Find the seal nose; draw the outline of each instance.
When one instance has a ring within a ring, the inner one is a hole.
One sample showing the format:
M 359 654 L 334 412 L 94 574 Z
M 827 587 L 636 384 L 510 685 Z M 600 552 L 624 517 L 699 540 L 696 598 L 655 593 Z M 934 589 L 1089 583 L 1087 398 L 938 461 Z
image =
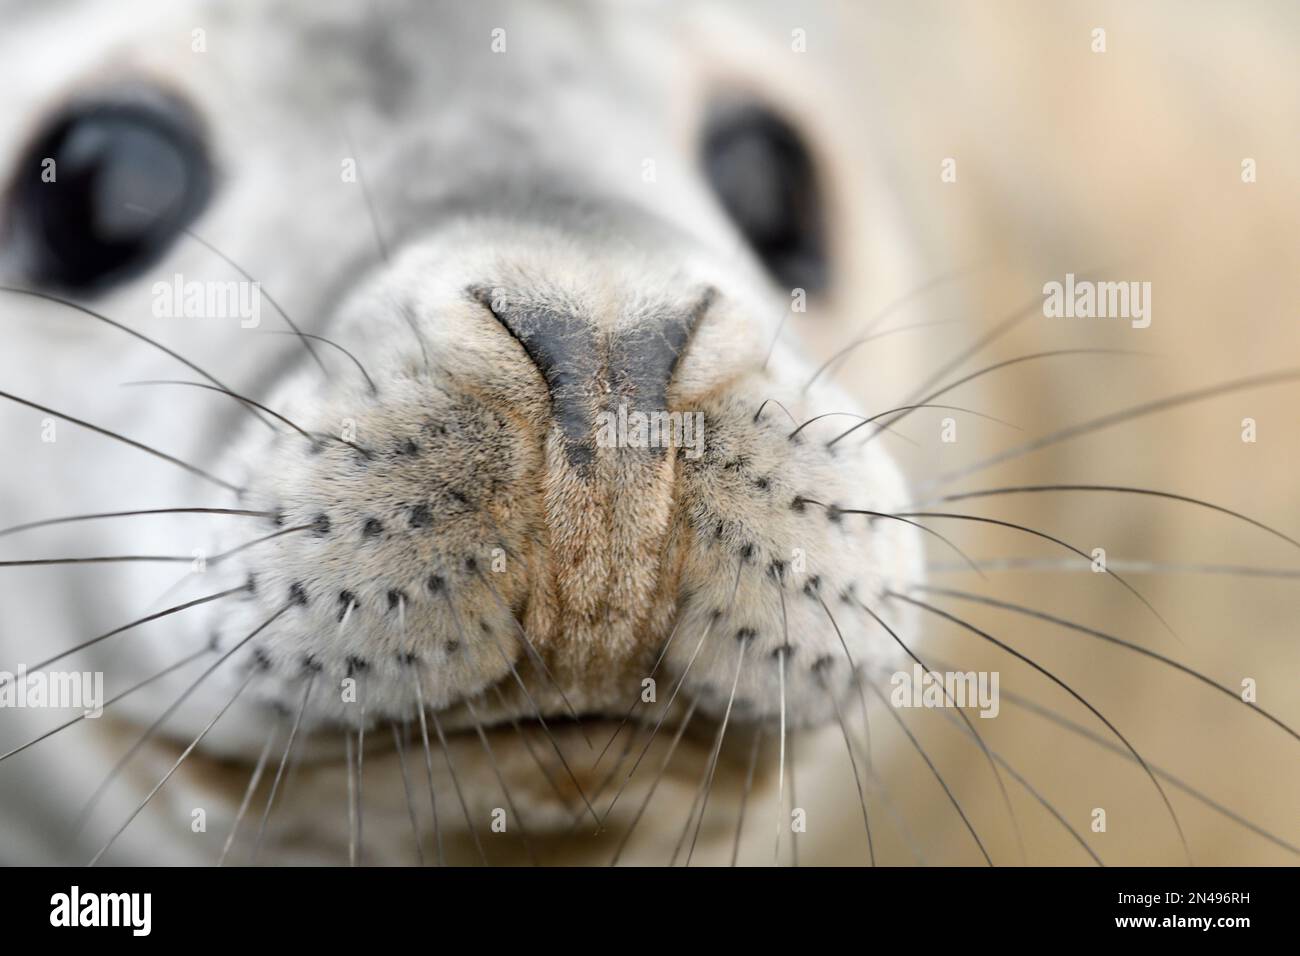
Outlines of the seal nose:
M 546 303 L 515 302 L 485 289 L 472 289 L 471 293 L 519 343 L 542 375 L 552 398 L 552 415 L 563 436 L 567 461 L 580 471 L 586 471 L 595 457 L 595 416 L 624 407 L 631 412 L 651 413 L 667 410 L 667 387 L 696 325 L 716 295 L 708 288 L 694 307 L 685 311 L 667 309 L 640 316 L 635 324 L 606 326 L 573 310 Z

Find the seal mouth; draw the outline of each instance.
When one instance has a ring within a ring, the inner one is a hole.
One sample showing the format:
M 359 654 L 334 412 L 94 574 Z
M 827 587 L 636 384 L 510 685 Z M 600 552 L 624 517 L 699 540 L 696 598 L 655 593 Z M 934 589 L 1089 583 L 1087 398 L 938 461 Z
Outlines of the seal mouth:
M 666 709 L 647 707 L 644 713 L 612 714 L 608 712 L 500 718 L 468 726 L 448 724 L 445 718 L 414 714 L 402 721 L 404 758 L 413 780 L 422 777 L 426 746 L 432 763 L 445 767 L 450 763 L 461 785 L 527 790 L 532 816 L 556 818 L 545 829 L 554 829 L 554 821 L 602 820 L 626 798 L 623 791 L 634 783 L 639 790 L 655 778 L 695 779 L 716 746 L 721 721 L 699 709 L 674 705 Z M 383 726 L 366 728 L 366 740 L 377 740 L 385 753 L 394 751 L 394 741 Z M 333 755 L 323 754 L 319 765 L 347 769 L 350 757 L 333 749 Z M 356 727 L 338 727 L 328 736 L 336 742 L 339 729 L 356 735 Z M 320 741 L 327 735 L 319 731 L 313 735 Z
M 326 853 L 336 858 L 347 851 L 358 794 L 365 818 L 366 847 L 376 838 L 408 844 L 403 852 L 425 863 L 512 865 L 533 862 L 609 862 L 635 841 L 650 840 L 653 846 L 677 839 L 682 824 L 675 813 L 664 818 L 646 808 L 689 802 L 716 758 L 718 722 L 698 712 L 686 719 L 673 707 L 660 722 L 658 708 L 625 718 L 604 713 L 538 718 L 505 718 L 482 726 L 437 729 L 428 711 L 423 722 L 414 713 L 391 730 L 382 722 L 365 730 L 363 772 L 358 765 L 358 734 L 318 728 L 311 733 L 311 757 L 298 763 L 295 782 L 280 795 L 279 826 L 266 836 L 287 852 L 320 853 L 320 847 L 297 843 L 303 818 L 322 812 L 332 823 Z M 726 771 L 719 773 L 714 798 L 721 814 L 730 812 Z M 230 775 L 232 798 L 249 767 L 242 762 Z M 262 775 L 270 779 L 276 769 L 272 759 Z M 493 828 L 494 813 L 503 821 L 501 832 Z

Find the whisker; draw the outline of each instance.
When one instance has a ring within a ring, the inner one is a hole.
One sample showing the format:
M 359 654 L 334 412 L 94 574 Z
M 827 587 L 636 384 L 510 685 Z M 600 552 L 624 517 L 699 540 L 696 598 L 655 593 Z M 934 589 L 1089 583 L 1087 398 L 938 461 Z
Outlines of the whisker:
M 1084 850 L 1098 866 L 1106 866 L 1099 856 L 1089 845 L 1080 833 L 1070 824 L 1065 816 L 1035 788 L 1000 754 L 990 750 L 991 758 L 1027 791 L 1040 805 L 1044 807 Z M 955 717 L 945 714 L 949 721 L 958 726 Z
M 790 651 L 790 623 L 789 610 L 785 603 L 785 588 L 776 588 L 776 595 L 781 605 L 781 647 L 776 649 L 778 667 L 777 681 L 780 685 L 781 705 L 781 726 L 780 747 L 777 753 L 776 788 L 776 854 L 771 866 L 780 866 L 781 848 L 781 832 L 787 824 L 785 814 L 785 750 L 790 749 L 790 804 L 798 806 L 798 801 L 794 795 L 793 741 L 785 734 L 785 671 Z M 790 831 L 790 862 L 797 866 L 798 856 L 797 837 L 792 827 Z
M 721 615 L 712 615 L 675 685 L 658 718 L 649 737 L 605 811 L 607 818 L 652 745 L 677 696 L 697 658 L 715 623 Z M 744 565 L 743 558 L 738 564 L 736 577 L 726 609 L 730 611 L 735 599 Z
M 994 488 L 947 495 L 914 505 L 911 507 L 925 507 L 931 504 L 1013 494 L 1070 491 L 1118 493 L 1151 496 L 1192 504 L 1233 517 L 1268 533 L 1300 549 L 1299 541 L 1268 525 L 1235 511 L 1198 498 L 1156 490 L 1129 486 L 1074 484 L 1049 484 Z
M 174 672 L 211 652 L 210 648 L 204 647 L 125 690 L 104 702 L 102 706 L 104 710 L 113 704 L 134 692 Z M 87 714 L 83 713 L 62 724 L 14 748 L 0 756 L 1 762 L 68 728 L 87 718 Z
M 851 740 L 838 699 L 825 680 L 824 675 L 818 672 L 819 682 L 832 702 L 842 734 L 862 812 L 868 845 L 870 867 L 876 867 L 876 857 L 866 799 Z
M 82 809 L 74 826 L 74 832 L 79 833 L 107 789 L 130 760 L 207 678 L 255 637 L 286 613 L 294 605 L 286 604 L 228 649 L 177 697 L 154 722 L 150 724 L 123 757 L 119 759 Z
M 690 865 L 707 809 L 712 783 L 715 775 L 734 702 L 739 680 L 746 658 L 746 651 L 750 640 L 742 639 L 732 686 L 712 754 L 704 787 L 700 812 L 685 862 L 686 868 Z
M 553 791 L 568 810 L 569 808 L 569 796 L 558 783 L 546 763 L 537 752 L 528 734 L 519 722 L 518 718 L 511 714 L 508 720 L 526 750 Z M 510 713 L 510 706 L 498 685 L 494 684 L 492 688 L 503 711 Z M 579 820 L 586 815 L 581 809 L 576 813 Z
M 363 824 L 364 816 L 363 787 L 364 753 L 366 718 L 366 684 L 364 668 L 358 678 L 358 696 L 360 711 L 357 730 L 356 802 L 356 837 L 358 858 L 362 858 L 363 848 Z
M 1007 528 L 1047 540 L 1074 553 L 1085 560 L 1091 561 L 1091 556 L 1061 539 L 1041 531 L 1011 522 L 987 517 L 943 512 L 908 512 L 903 514 L 909 517 L 941 518 L 955 520 L 964 520 Z M 1101 570 L 1115 580 L 1141 602 L 1175 639 L 1182 643 L 1181 639 L 1168 622 L 1143 595 L 1124 578 L 1110 568 L 1104 561 Z
M 287 332 L 279 330 L 262 330 L 260 334 L 274 335 L 295 334 L 303 339 L 317 341 L 330 346 L 341 352 L 352 361 L 366 381 L 369 390 L 372 396 L 378 396 L 378 389 L 369 373 L 356 355 L 338 343 L 319 334 L 300 332 Z
M 1156 765 L 1150 765 L 1154 773 L 1174 787 L 1208 808 L 1271 843 L 1300 857 L 1300 845 L 1293 844 L 1217 802 L 1198 789 L 1170 772 Z M 1132 763 L 1137 762 L 1130 752 L 1118 744 L 1054 711 L 1017 694 L 1003 690 L 1000 694 L 1000 699 L 1030 712 Z
M 475 563 L 473 571 L 486 586 L 506 618 L 511 621 L 531 659 L 551 686 L 556 691 L 589 750 L 594 748 L 584 722 L 542 656 L 528 636 L 525 628 L 506 603 L 498 590 Z M 515 556 L 505 541 L 500 528 L 488 514 L 487 518 L 499 539 L 499 546 L 506 555 Z M 532 574 L 532 564 L 526 553 L 518 555 L 528 573 Z M 609 745 L 608 742 L 593 766 L 597 765 Z
M 1037 314 L 1041 315 L 1043 300 L 1039 294 L 1010 313 L 994 327 L 923 380 L 914 392 L 907 400 L 911 401 L 915 395 L 922 394 L 950 372 L 961 366 L 965 361 L 985 348 L 1024 321 Z M 1084 273 L 1085 276 L 1096 273 Z
M 263 288 L 262 283 L 254 279 L 251 274 L 215 246 L 187 227 L 183 231 L 187 236 L 201 245 L 217 256 L 238 273 L 247 281 L 256 285 L 259 293 L 272 307 L 299 338 L 304 348 L 324 373 L 328 375 L 326 368 L 295 322 L 291 319 L 273 296 Z
M 781 836 L 785 827 L 784 804 L 786 746 L 787 742 L 785 673 L 788 638 L 787 643 L 777 650 L 780 700 L 778 775 L 778 788 L 776 802 L 776 836 L 774 850 L 773 866 L 779 866 Z M 794 839 L 792 833 L 792 845 Z
M 1146 354 L 1131 350 L 1096 348 L 1074 348 L 1043 351 L 1024 355 L 998 362 L 982 368 L 922 397 L 916 393 L 908 397 L 908 402 L 919 398 L 919 403 L 912 406 L 902 406 L 906 409 L 884 424 L 891 425 L 909 415 L 914 408 L 925 407 L 925 405 L 962 385 L 991 373 L 1022 363 L 1050 357 L 1073 355 L 1100 355 L 1113 354 L 1135 355 Z M 868 422 L 861 422 L 838 436 L 829 443 L 827 448 L 864 426 Z M 864 445 L 885 428 L 881 424 L 863 441 Z
M 376 208 L 365 178 L 362 173 L 360 159 L 346 130 L 340 127 L 340 135 L 344 142 L 349 155 L 353 158 L 358 182 L 369 221 L 371 225 L 376 245 L 382 260 L 386 264 L 390 262 L 389 249 L 381 228 Z
M 1136 405 L 1061 429 L 958 469 L 940 475 L 924 483 L 919 490 L 924 492 L 1040 449 L 1112 426 L 1166 410 L 1230 393 L 1300 380 L 1300 369 L 1289 369 L 1235 380 Z
M 1142 560 L 1117 559 L 1107 556 L 1107 567 L 1128 573 L 1177 574 L 1207 574 L 1253 578 L 1300 579 L 1300 569 L 1218 564 L 1161 562 Z M 975 561 L 978 567 L 986 571 L 1068 571 L 1077 572 L 1090 571 L 1091 561 L 1082 564 L 1066 559 L 1020 558 L 1000 558 Z M 953 564 L 931 564 L 926 566 L 926 573 L 964 572 L 967 567 Z
M 894 299 L 868 320 L 859 334 L 864 335 L 869 333 L 877 326 L 901 307 L 928 292 L 959 279 L 965 278 L 988 265 L 976 262 L 957 267 L 938 274 Z
M 418 866 L 424 867 L 424 858 L 422 848 L 422 840 L 411 790 L 405 757 L 404 743 L 395 723 L 390 723 L 396 749 L 409 818 L 411 823 Z
M 255 839 L 250 865 L 255 865 L 260 852 L 278 791 L 284 778 L 285 769 L 292 754 L 318 671 L 311 670 L 305 683 L 302 696 L 266 802 Z
M 759 371 L 765 371 L 770 361 L 781 334 L 789 317 L 793 312 L 793 310 L 784 310 L 768 348 L 762 365 Z
M 788 611 L 782 587 L 777 587 L 777 593 L 781 609 L 782 631 L 782 646 L 777 650 L 780 705 L 779 719 L 778 788 L 776 805 L 777 811 L 777 827 L 773 866 L 779 866 L 779 859 L 781 834 L 787 819 L 784 815 L 784 794 L 786 775 L 786 754 L 789 743 L 787 735 L 786 666 L 790 649 Z M 797 866 L 797 836 L 791 828 L 791 846 L 792 860 Z M 798 805 L 793 795 L 793 778 L 791 803 Z
M 1246 704 L 1236 691 L 1217 682 L 1193 668 L 1153 651 L 1105 632 L 1029 607 L 957 590 L 916 584 L 913 589 L 979 603 L 1048 622 L 1112 644 L 1142 655 L 1189 676 L 1223 694 L 1272 723 L 1294 739 L 1300 742 L 1300 734 L 1280 719 L 1256 704 Z
M 76 311 L 118 330 L 151 346 L 200 375 L 212 384 L 225 387 L 223 383 L 193 362 L 152 338 L 130 327 L 75 302 L 45 292 L 17 287 L 0 285 L 0 292 L 27 296 L 50 302 Z M 270 427 L 270 423 L 257 416 L 265 424 Z
M 58 418 L 146 453 L 158 459 L 169 463 L 234 493 L 239 494 L 243 489 L 185 461 L 157 450 L 143 443 L 126 437 L 118 433 L 37 403 L 22 398 L 7 392 L 0 391 L 0 399 L 4 399 Z
M 860 424 L 867 424 L 894 413 L 922 408 L 930 408 L 962 412 L 986 420 L 992 421 L 1017 430 L 1023 430 L 1012 423 L 988 414 L 981 413 L 965 407 L 942 404 L 927 403 L 900 406 L 880 412 L 868 417 L 850 413 L 833 412 L 820 414 L 806 420 L 786 437 L 792 441 L 807 425 L 829 417 L 852 417 L 860 419 Z M 830 448 L 848 433 L 842 433 L 824 446 Z
M 439 866 L 445 866 L 445 860 L 442 833 L 438 818 L 436 791 L 434 784 L 434 780 L 424 697 L 419 669 L 411 656 L 412 677 L 416 695 L 417 711 L 423 746 L 431 805 L 436 848 L 436 857 Z M 400 627 L 404 645 L 406 640 L 405 598 L 399 596 L 398 604 Z
M 234 693 L 184 750 L 169 770 L 128 817 L 122 825 L 88 863 L 91 867 L 95 866 L 104 855 L 183 763 L 217 722 L 231 707 L 256 675 L 256 671 L 250 671 Z
M 139 562 L 143 563 L 190 562 L 194 560 L 192 556 L 160 555 L 121 555 L 117 556 L 67 557 L 56 558 L 12 560 L 0 561 L 0 568 L 11 567 L 30 567 L 68 565 L 122 563 Z
M 822 608 L 833 628 L 844 652 L 851 672 L 856 672 L 858 668 L 842 632 L 829 607 L 815 590 L 810 592 Z M 872 765 L 871 728 L 865 693 L 859 685 L 858 693 L 862 714 L 865 734 L 866 768 L 870 772 Z
M 882 705 L 908 738 L 914 748 L 924 761 L 939 784 L 977 846 L 987 865 L 993 867 L 993 861 L 973 825 L 948 785 L 919 741 L 897 712 L 889 703 L 876 683 L 863 675 L 867 687 L 880 699 Z
M 786 436 L 788 440 L 793 442 L 806 426 L 830 417 L 851 417 L 866 421 L 881 417 L 887 413 L 882 413 L 869 419 L 855 413 L 845 412 L 828 412 L 817 415 L 802 422 L 791 432 Z M 914 445 L 918 443 L 888 426 L 882 426 L 895 433 L 896 437 L 903 438 Z M 826 447 L 830 447 L 829 443 Z
M 687 727 L 693 718 L 699 702 L 699 697 L 692 699 L 685 714 L 679 723 L 663 759 L 650 786 L 628 828 L 624 833 L 608 866 L 616 866 L 633 833 L 640 821 L 673 757 Z M 606 818 L 609 818 L 609 808 L 606 809 Z
M 847 514 L 855 514 L 898 521 L 916 528 L 936 538 L 965 560 L 968 566 L 983 578 L 982 573 L 971 559 L 949 539 L 925 525 L 910 519 L 917 516 L 928 516 L 921 514 L 889 513 L 863 509 L 843 508 L 799 495 L 794 499 L 795 505 L 812 504 L 823 508 L 832 516 Z
M 931 290 L 959 278 L 966 276 L 974 269 L 970 265 L 945 272 L 933 277 L 922 284 L 895 298 L 868 320 L 859 333 L 860 337 L 855 345 L 875 337 L 870 334 L 878 325 L 904 305 Z M 855 346 L 851 346 L 842 350 L 825 363 L 804 387 L 805 391 L 820 374 L 837 358 L 841 357 Z M 765 370 L 785 320 L 784 316 L 767 354 L 768 356 L 763 366 Z M 888 331 L 902 331 L 902 328 Z
M 815 381 L 833 365 L 843 359 L 851 352 L 858 347 L 869 342 L 901 332 L 936 326 L 953 324 L 956 320 L 939 320 L 922 322 L 898 327 L 860 337 L 838 350 L 820 366 L 801 388 L 801 394 L 806 394 Z
M 48 519 L 11 526 L 0 530 L 0 537 L 38 528 L 85 521 L 137 516 L 176 514 L 205 514 L 223 516 L 273 517 L 273 512 L 238 509 L 206 508 L 168 508 L 94 513 Z
M 420 349 L 426 376 L 432 377 L 432 366 L 426 341 L 424 335 L 420 332 L 411 308 L 408 304 L 403 303 L 400 307 L 401 315 L 411 331 Z
M 858 663 L 853 658 L 853 654 L 849 649 L 849 643 L 844 638 L 844 633 L 840 629 L 840 623 L 836 620 L 829 607 L 819 593 L 811 592 L 826 615 L 844 652 L 844 658 L 848 659 L 850 672 L 858 672 Z M 867 695 L 859 684 L 858 691 L 858 700 L 862 707 L 862 725 L 866 741 L 867 772 L 871 770 L 871 715 L 867 713 Z
M 797 774 L 796 745 L 798 738 L 797 733 L 791 733 L 787 741 L 787 747 L 786 763 L 789 769 L 789 787 L 790 797 L 789 806 L 796 809 L 799 805 L 797 793 Z M 791 839 L 790 846 L 791 852 L 790 863 L 792 867 L 799 868 L 799 831 L 791 826 Z
M 926 866 L 928 863 L 917 839 L 889 796 L 889 791 L 882 780 L 868 767 L 864 775 L 865 781 L 870 787 L 874 796 L 878 798 L 895 830 L 901 837 L 917 866 Z
M 360 838 L 359 831 L 359 783 L 351 733 L 345 726 L 343 730 L 345 750 L 348 802 L 349 866 L 356 867 L 358 858 Z M 336 644 L 340 643 L 353 613 L 358 606 L 356 600 L 349 600 L 346 605 L 340 618 L 336 632 Z M 353 674 L 353 669 L 350 664 L 347 673 L 350 678 Z
M 798 420 L 789 410 L 784 404 L 773 398 L 768 398 L 761 403 L 754 415 L 752 419 L 753 423 L 757 424 L 764 410 L 768 404 L 774 404 L 783 411 L 790 420 L 792 424 L 799 425 Z
M 125 632 L 143 624 L 183 611 L 196 606 L 212 602 L 248 590 L 247 584 L 186 602 L 135 620 L 76 645 L 28 668 L 28 673 L 41 670 L 77 652 L 118 634 Z M 0 679 L 0 688 L 6 684 L 7 680 Z
M 194 561 L 193 555 L 112 555 L 106 556 L 68 557 L 12 560 L 0 561 L 0 568 L 15 567 L 123 563 L 177 563 Z M 314 524 L 304 524 L 279 531 L 257 538 L 214 556 L 208 560 L 208 565 L 214 565 L 234 555 L 267 541 L 289 534 L 313 529 Z M 247 590 L 247 584 L 233 590 Z
M 947 688 L 941 684 L 941 688 L 947 701 L 968 728 L 983 752 L 995 777 L 1002 801 L 1007 811 L 1017 842 L 1021 863 L 1025 861 L 1026 853 L 1021 830 L 1003 779 L 983 738 L 962 708 L 958 707 Z M 911 649 L 899 636 L 873 609 L 860 600 L 854 599 L 854 603 L 872 617 L 913 661 L 928 672 L 930 668 Z
M 374 460 L 376 456 L 375 452 L 357 443 L 334 434 L 318 431 L 309 433 L 318 445 L 326 440 L 340 444 L 352 449 L 368 461 Z
M 1135 757 L 1158 792 L 1178 833 L 1186 857 L 1190 865 L 1191 856 L 1181 824 L 1164 789 L 1146 762 L 1120 731 L 1094 706 L 1068 684 L 1047 669 L 1030 658 L 984 631 L 949 613 L 926 603 L 893 591 L 886 591 L 887 595 L 907 602 L 945 619 L 987 640 L 1040 673 L 1059 686 L 1086 708 L 1114 734 Z
M 518 824 L 523 845 L 532 865 L 537 866 L 538 860 L 531 844 L 523 817 L 518 810 L 485 732 L 471 701 L 465 699 L 465 705 L 474 725 L 476 733 L 487 756 L 492 771 L 498 782 L 512 817 Z
M 667 865 L 670 869 L 675 866 L 677 858 L 684 844 L 686 837 L 691 832 L 691 824 L 694 820 L 704 792 L 708 773 L 708 768 L 711 761 L 706 761 L 705 775 L 696 786 L 691 804 L 686 818 L 683 824 L 682 829 Z
M 272 725 L 249 781 L 216 865 L 221 868 L 227 859 L 243 819 L 247 812 L 265 769 L 276 736 L 280 727 L 280 722 L 278 721 Z
M 764 733 L 764 724 L 760 722 L 755 725 L 742 793 L 738 809 L 737 822 L 730 865 L 733 869 L 737 865 L 747 806 L 752 789 L 758 757 Z
M 436 710 L 430 709 L 429 716 L 432 720 L 456 795 L 461 806 L 466 824 L 478 854 L 484 866 L 490 866 L 472 819 L 454 766 L 441 723 L 438 718 Z
M 244 543 L 224 552 L 218 554 L 207 560 L 209 565 L 218 563 L 255 546 L 287 535 L 310 530 L 314 527 L 314 523 L 295 526 L 277 531 Z
M 600 751 L 592 765 L 592 769 L 598 766 L 611 745 L 624 730 L 641 700 L 639 691 L 633 698 L 614 732 Z M 673 625 L 666 640 L 661 647 L 652 668 L 647 676 L 653 679 L 658 673 L 659 669 L 666 657 L 681 626 L 682 616 L 679 612 L 674 615 Z M 615 769 L 625 761 L 633 739 L 629 737 L 628 743 Z M 675 525 L 669 537 L 668 545 L 669 549 L 676 544 L 677 530 Z M 603 782 L 600 789 L 602 793 L 609 780 Z
M 633 733 L 628 735 L 616 761 L 612 764 L 607 772 L 590 795 L 594 804 L 601 798 L 612 783 L 630 755 L 634 745 L 641 738 L 640 727 Z M 585 818 L 585 814 L 580 812 L 574 816 L 570 826 L 569 835 L 573 834 Z M 596 764 L 592 764 L 591 770 L 595 768 Z
M 366 179 L 363 174 L 360 157 L 354 148 L 346 129 L 340 128 L 339 132 L 347 150 L 354 162 L 357 180 L 380 259 L 386 265 L 391 264 L 389 249 L 383 233 L 376 208 Z M 431 367 L 427 347 L 423 336 L 420 332 L 408 307 L 403 307 L 401 311 L 421 350 L 427 374 Z
M 639 692 L 631 702 L 614 733 L 609 739 L 593 763 L 593 767 L 598 765 L 606 752 L 628 723 L 632 714 L 642 699 Z M 657 658 L 651 670 L 647 676 L 651 679 L 655 677 L 680 627 L 681 618 L 679 614 L 664 644 L 661 648 Z
M 355 763 L 353 743 L 350 731 L 345 728 L 343 734 L 345 745 L 345 752 L 348 800 L 347 801 L 347 812 L 349 835 L 348 858 L 350 867 L 355 867 L 357 863 L 356 799 L 355 786 Z
M 315 448 L 320 446 L 316 438 L 287 417 L 254 400 L 228 389 L 210 384 L 177 380 L 142 380 L 121 383 L 125 387 L 177 386 L 197 388 L 215 392 L 232 398 L 239 402 L 263 412 L 291 428 L 312 443 Z
M 563 768 L 599 828 L 601 821 L 599 817 L 572 770 L 549 726 L 544 718 L 540 707 L 522 679 L 514 662 L 507 654 L 494 633 L 488 633 L 490 640 L 510 672 L 516 684 L 533 709 L 533 717 L 541 728 L 560 762 Z M 446 589 L 440 590 L 462 643 L 469 646 L 459 615 Z
M 548 682 L 556 690 L 569 714 L 575 722 L 589 749 L 594 749 L 576 710 L 532 642 L 528 637 L 524 628 L 506 604 L 498 591 L 476 565 L 473 571 L 481 582 L 486 586 L 501 610 L 514 626 L 530 656 Z

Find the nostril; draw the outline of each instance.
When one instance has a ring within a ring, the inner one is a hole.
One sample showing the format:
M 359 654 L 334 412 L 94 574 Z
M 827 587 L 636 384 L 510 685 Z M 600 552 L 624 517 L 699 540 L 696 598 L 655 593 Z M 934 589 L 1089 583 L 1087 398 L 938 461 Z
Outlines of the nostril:
M 545 301 L 535 301 L 479 286 L 470 286 L 465 293 L 489 312 L 517 342 L 543 377 L 551 397 L 551 414 L 564 434 L 569 462 L 581 470 L 594 458 L 595 411 L 592 406 L 592 383 L 604 383 L 611 411 L 621 404 L 645 412 L 666 411 L 668 385 L 697 324 L 718 296 L 712 288 L 705 289 L 693 306 L 629 304 L 627 320 L 611 326 L 575 307 L 560 308 Z

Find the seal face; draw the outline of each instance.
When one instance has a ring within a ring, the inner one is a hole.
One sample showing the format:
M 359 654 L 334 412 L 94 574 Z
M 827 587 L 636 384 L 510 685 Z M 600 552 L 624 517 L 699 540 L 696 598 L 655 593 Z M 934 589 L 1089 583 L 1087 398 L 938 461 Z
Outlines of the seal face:
M 825 173 L 789 109 L 715 79 L 661 20 L 594 4 L 541 14 L 519 3 L 413 5 L 391 20 L 332 4 L 170 5 L 135 24 L 115 24 L 103 58 L 33 73 L 6 131 L 20 147 L 5 159 L 3 278 L 43 313 L 23 334 L 41 350 L 74 315 L 106 360 L 79 369 L 85 389 L 115 397 L 85 416 L 38 404 L 63 423 L 96 429 L 104 444 L 69 452 L 69 461 L 156 502 L 192 502 L 213 520 L 187 526 L 193 567 L 179 582 L 173 556 L 129 562 L 96 611 L 130 617 L 165 593 L 167 628 L 144 628 L 125 656 L 99 643 L 87 651 L 123 679 L 146 680 L 115 712 L 172 740 L 198 739 L 198 752 L 263 766 L 274 748 L 336 776 L 339 740 L 373 741 L 392 722 L 397 745 L 440 743 L 468 818 L 494 805 L 497 778 L 537 789 L 527 733 L 540 733 L 561 762 L 563 786 L 530 796 L 518 813 L 535 827 L 567 828 L 599 778 L 571 750 L 598 727 L 652 729 L 695 722 L 678 758 L 714 729 L 827 727 L 860 694 L 861 668 L 880 664 L 876 596 L 921 574 L 916 529 L 868 518 L 905 502 L 905 485 L 880 442 L 833 441 L 847 419 L 809 421 L 827 409 L 862 419 L 848 395 L 816 378 L 782 330 L 793 301 L 825 301 L 836 286 Z M 208 663 L 190 686 L 148 682 L 186 647 Z M 375 855 L 407 822 L 400 811 L 370 822 Z M 122 541 L 110 527 L 85 527 L 81 545 Z M 609 31 L 594 47 L 581 18 L 590 13 Z M 33 368 L 15 384 L 35 392 L 42 376 Z M 175 550 L 163 528 L 138 537 Z M 401 795 L 401 776 L 367 787 Z M 498 17 L 511 41 L 496 51 Z M 465 756 L 483 742 L 493 760 Z

